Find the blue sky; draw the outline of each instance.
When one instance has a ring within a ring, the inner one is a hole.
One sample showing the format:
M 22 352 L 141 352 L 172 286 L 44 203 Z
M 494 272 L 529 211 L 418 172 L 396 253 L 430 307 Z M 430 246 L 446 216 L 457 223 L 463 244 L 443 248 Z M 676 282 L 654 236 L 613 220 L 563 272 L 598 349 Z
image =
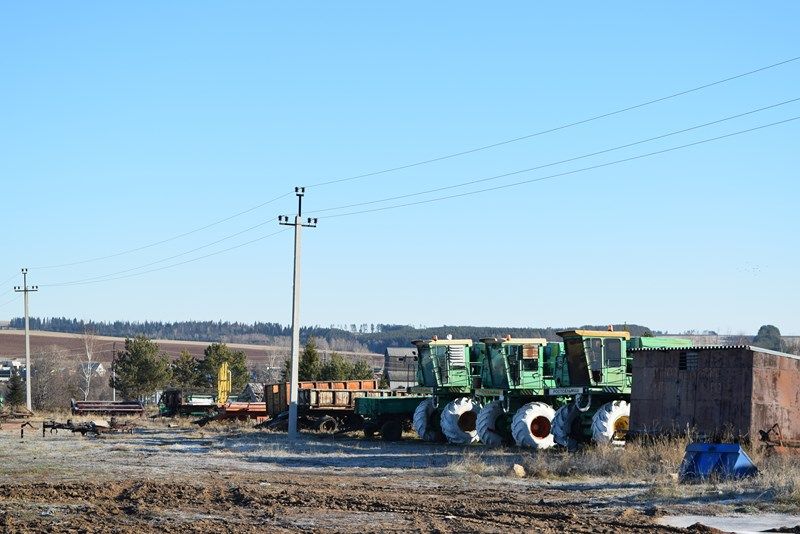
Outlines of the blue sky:
M 290 321 L 292 235 L 287 231 L 215 256 L 140 275 L 135 274 L 233 247 L 277 231 L 277 214 L 293 214 L 296 202 L 290 196 L 179 239 L 106 259 L 50 268 L 138 248 L 200 228 L 290 192 L 292 188 L 408 164 L 536 132 L 647 101 L 798 56 L 798 3 L 689 2 L 592 4 L 562 8 L 523 2 L 492 5 L 476 3 L 188 2 L 5 4 L 0 15 L 0 174 L 3 234 L 0 273 L 0 316 L 21 315 L 22 305 L 8 289 L 21 280 L 13 275 L 24 265 L 41 289 L 31 300 L 31 314 L 92 319 Z M 304 324 L 394 323 L 560 326 L 633 321 L 666 330 L 713 329 L 723 333 L 751 332 L 770 322 L 786 333 L 800 334 L 798 263 L 798 137 L 800 120 L 690 148 L 494 192 L 345 217 L 324 217 L 355 209 L 319 212 L 319 227 L 304 233 L 302 319 Z M 800 97 L 800 60 L 763 72 L 618 115 L 484 151 L 390 173 L 308 189 L 304 209 L 313 211 L 466 182 L 595 152 Z M 457 193 L 578 169 L 800 116 L 800 101 L 654 142 L 448 192 Z M 59 284 L 113 274 L 128 278 L 64 286 Z

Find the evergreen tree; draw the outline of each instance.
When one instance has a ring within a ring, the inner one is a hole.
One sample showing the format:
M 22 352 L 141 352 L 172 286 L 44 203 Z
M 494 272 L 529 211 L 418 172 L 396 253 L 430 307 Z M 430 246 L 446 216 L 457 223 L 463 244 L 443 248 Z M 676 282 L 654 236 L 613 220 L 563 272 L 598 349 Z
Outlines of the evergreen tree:
M 249 373 L 246 363 L 246 354 L 242 351 L 233 351 L 224 343 L 213 343 L 204 350 L 204 359 L 199 362 L 199 371 L 201 383 L 206 387 L 216 388 L 220 366 L 224 362 L 228 363 L 231 376 L 231 388 L 232 394 L 238 394 L 244 389 L 249 381 Z
M 755 346 L 771 350 L 780 351 L 782 350 L 782 341 L 781 334 L 778 328 L 772 325 L 762 325 L 757 334 L 753 339 L 752 344 Z
M 351 379 L 358 380 L 370 380 L 374 379 L 374 371 L 372 367 L 369 363 L 362 359 L 357 361 L 353 367 L 351 375 Z
M 182 389 L 187 389 L 199 386 L 203 386 L 199 366 L 199 362 L 186 350 L 182 350 L 178 358 L 171 363 L 172 376 L 172 380 L 171 384 L 176 387 Z
M 7 387 L 7 393 L 5 399 L 6 403 L 11 406 L 19 406 L 26 403 L 26 396 L 25 385 L 20 374 L 16 368 L 13 368 L 11 374 Z
M 300 356 L 298 365 L 299 371 L 298 376 L 298 380 L 303 381 L 319 380 L 321 375 L 322 368 L 322 364 L 318 353 L 315 339 L 312 337 L 307 341 L 303 351 Z M 291 358 L 288 358 L 285 363 L 284 380 L 288 381 L 291 377 Z
M 353 365 L 338 353 L 335 352 L 331 354 L 329 361 L 322 365 L 320 373 L 320 379 L 333 381 L 346 380 L 351 379 L 353 372 Z
M 157 344 L 143 336 L 125 339 L 125 349 L 116 353 L 114 360 L 114 372 L 110 378 L 110 386 L 118 391 L 126 399 L 135 399 L 152 393 L 164 387 L 169 381 L 171 377 L 170 361 L 167 355 L 160 351 Z

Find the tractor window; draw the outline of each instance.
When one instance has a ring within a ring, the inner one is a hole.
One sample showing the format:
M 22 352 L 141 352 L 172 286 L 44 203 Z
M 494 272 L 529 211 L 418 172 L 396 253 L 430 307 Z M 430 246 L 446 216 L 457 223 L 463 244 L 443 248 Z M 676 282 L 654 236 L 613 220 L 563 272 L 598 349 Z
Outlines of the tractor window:
M 586 347 L 587 353 L 590 363 L 590 368 L 593 372 L 602 369 L 602 339 L 586 339 Z
M 521 347 L 522 351 L 522 369 L 525 371 L 535 371 L 538 369 L 539 345 L 533 344 L 526 344 Z
M 606 365 L 610 367 L 620 367 L 622 363 L 622 351 L 621 340 L 617 339 L 605 339 L 605 351 Z

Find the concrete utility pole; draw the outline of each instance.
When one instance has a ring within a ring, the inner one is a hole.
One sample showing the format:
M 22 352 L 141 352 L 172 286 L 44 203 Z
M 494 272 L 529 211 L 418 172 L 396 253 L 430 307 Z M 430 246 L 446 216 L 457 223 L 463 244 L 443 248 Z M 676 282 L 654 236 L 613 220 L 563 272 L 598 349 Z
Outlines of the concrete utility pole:
M 25 377 L 26 387 L 26 406 L 29 411 L 32 411 L 31 382 L 31 377 L 32 371 L 30 357 L 29 315 L 29 300 L 28 293 L 38 291 L 38 286 L 33 286 L 29 288 L 27 284 L 27 268 L 22 268 L 21 270 L 23 277 L 23 286 L 14 286 L 14 292 L 24 292 L 24 312 L 25 344 L 26 366 L 26 373 Z
M 298 211 L 293 222 L 289 222 L 289 216 L 279 216 L 278 220 L 280 225 L 295 226 L 294 253 L 293 295 L 292 314 L 291 366 L 288 432 L 289 438 L 292 442 L 297 439 L 298 399 L 299 347 L 299 331 L 300 327 L 299 316 L 300 276 L 301 244 L 301 233 L 302 227 L 316 227 L 317 218 L 307 218 L 306 222 L 302 222 L 302 199 L 304 195 L 304 187 L 295 187 L 295 192 L 298 198 Z

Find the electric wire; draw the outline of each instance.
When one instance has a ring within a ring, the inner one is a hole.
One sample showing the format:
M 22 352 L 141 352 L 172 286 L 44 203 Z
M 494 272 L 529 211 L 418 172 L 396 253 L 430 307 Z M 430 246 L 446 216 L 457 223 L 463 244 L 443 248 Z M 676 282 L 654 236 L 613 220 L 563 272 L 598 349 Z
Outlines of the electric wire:
M 39 270 L 60 268 L 65 267 L 79 265 L 112 258 L 140 251 L 173 241 L 180 238 L 185 237 L 228 221 L 245 214 L 249 213 L 293 194 L 292 192 L 288 192 L 257 205 L 206 225 L 162 240 L 138 247 L 125 250 L 111 254 L 72 262 L 34 267 Z
M 275 217 L 272 218 L 235 233 L 223 237 L 214 241 L 194 248 L 177 254 L 154 261 L 134 267 L 111 273 L 89 277 L 81 281 L 86 281 L 110 277 L 142 269 L 184 256 L 200 250 L 204 249 L 233 238 L 253 230 L 264 226 L 273 222 Z
M 0 302 L 0 307 L 4 307 L 18 301 L 21 297 L 21 295 L 19 295 L 5 302 L 1 303 Z
M 540 136 L 627 112 L 715 86 L 794 62 L 800 59 L 800 55 L 792 58 L 712 82 L 668 95 L 636 104 L 612 111 L 529 134 L 432 158 L 380 170 L 337 179 L 333 179 L 305 186 L 309 188 L 318 187 L 380 175 L 454 158 Z
M 19 273 L 15 273 L 15 274 L 5 280 L 1 282 L 0 281 L 0 286 L 2 286 L 11 281 L 15 278 L 22 275 Z
M 159 271 L 171 268 L 214 256 L 247 246 L 289 230 L 285 228 L 240 244 L 194 258 L 168 265 L 135 273 L 111 277 L 96 277 L 88 279 L 65 282 L 45 284 L 40 284 L 40 287 L 54 287 L 83 285 L 111 281 L 129 278 Z
M 636 160 L 654 156 L 735 136 L 791 122 L 800 119 L 799 115 L 787 119 L 727 134 L 648 153 L 613 161 L 542 177 L 461 193 L 395 205 L 326 216 L 325 219 L 329 219 L 388 210 L 474 195 L 482 193 L 514 187 L 530 183 L 553 179 L 578 173 Z
M 361 206 L 381 203 L 453 189 L 495 180 L 583 159 L 662 139 L 746 116 L 799 101 L 799 97 L 716 120 L 678 130 L 673 131 L 656 136 L 593 152 L 537 166 L 483 178 L 416 192 L 367 201 L 325 208 L 311 211 L 310 215 Z

